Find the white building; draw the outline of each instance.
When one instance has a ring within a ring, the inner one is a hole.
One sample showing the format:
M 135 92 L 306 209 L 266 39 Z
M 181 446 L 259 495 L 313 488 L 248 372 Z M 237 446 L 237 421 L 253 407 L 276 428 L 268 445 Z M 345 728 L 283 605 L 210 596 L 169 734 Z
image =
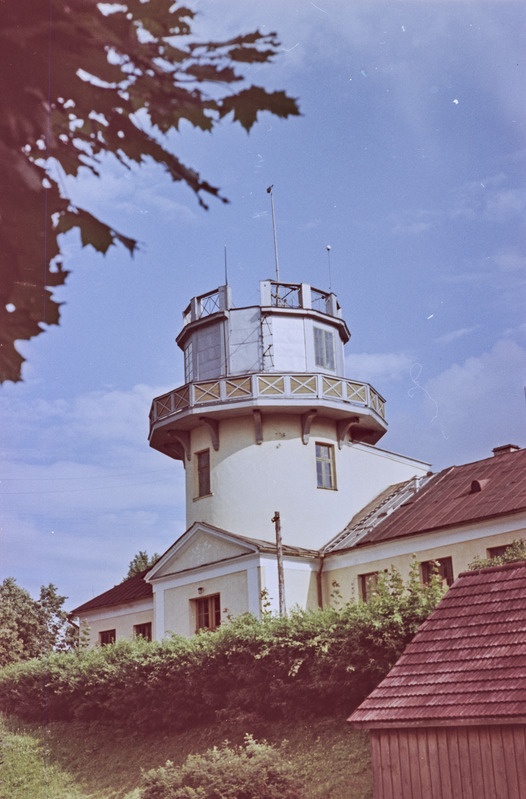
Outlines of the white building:
M 455 534 L 442 514 L 438 530 L 424 513 L 428 527 L 412 521 L 407 529 L 399 525 L 382 535 L 387 515 L 402 514 L 444 482 L 428 472 L 429 464 L 381 449 L 377 444 L 386 431 L 385 401 L 372 386 L 344 376 L 344 344 L 351 338 L 335 295 L 306 285 L 261 281 L 259 305 L 235 309 L 228 285 L 193 299 L 183 314 L 183 327 L 176 340 L 184 354 L 185 384 L 154 400 L 150 415 L 150 445 L 182 463 L 186 477 L 186 530 L 148 572 L 100 595 L 73 611 L 90 627 L 93 644 L 139 633 L 159 639 L 170 633 L 189 635 L 202 628 L 214 628 L 227 616 L 248 611 L 259 617 L 263 603 L 278 611 L 280 592 L 282 605 L 315 608 L 328 602 L 334 580 L 345 598 L 365 597 L 374 582 L 376 572 L 393 562 L 407 573 L 412 552 L 424 563 L 436 558 L 451 558 L 451 545 L 456 548 L 455 570 L 462 570 L 473 556 L 486 554 L 481 537 L 497 547 L 511 542 L 525 527 L 514 506 L 512 523 L 495 527 L 493 521 L 467 518 L 457 513 Z M 443 571 L 449 582 L 454 564 L 448 562 Z

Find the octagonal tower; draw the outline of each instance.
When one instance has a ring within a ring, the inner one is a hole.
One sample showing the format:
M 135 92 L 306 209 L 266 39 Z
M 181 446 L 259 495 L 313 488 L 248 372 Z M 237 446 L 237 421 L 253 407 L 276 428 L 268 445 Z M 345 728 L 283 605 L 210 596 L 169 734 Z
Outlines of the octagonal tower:
M 316 549 L 341 530 L 356 512 L 388 485 L 426 472 L 428 465 L 374 447 L 387 430 L 384 398 L 368 384 L 344 377 L 344 344 L 351 338 L 335 295 L 304 284 L 261 281 L 259 305 L 234 308 L 229 285 L 192 299 L 183 314 L 183 327 L 176 340 L 184 354 L 185 384 L 154 400 L 150 414 L 150 445 L 184 464 L 186 472 L 186 526 L 199 521 L 246 536 L 271 540 L 273 535 L 272 516 L 279 509 L 286 544 Z

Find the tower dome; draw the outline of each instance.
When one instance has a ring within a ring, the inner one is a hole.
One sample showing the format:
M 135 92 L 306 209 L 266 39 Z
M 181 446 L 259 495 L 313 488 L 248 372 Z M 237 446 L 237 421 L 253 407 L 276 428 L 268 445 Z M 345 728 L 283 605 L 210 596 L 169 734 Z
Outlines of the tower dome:
M 271 517 L 279 509 L 286 543 L 313 549 L 343 528 L 353 514 L 386 485 L 415 475 L 415 462 L 373 447 L 386 431 L 385 401 L 371 385 L 344 377 L 344 344 L 351 338 L 335 295 L 304 284 L 265 280 L 260 283 L 260 304 L 238 308 L 233 307 L 229 285 L 193 298 L 183 314 L 183 327 L 176 340 L 184 355 L 185 383 L 153 401 L 150 416 L 150 445 L 184 464 L 186 475 L 186 526 L 199 521 L 240 534 L 269 540 L 272 534 Z

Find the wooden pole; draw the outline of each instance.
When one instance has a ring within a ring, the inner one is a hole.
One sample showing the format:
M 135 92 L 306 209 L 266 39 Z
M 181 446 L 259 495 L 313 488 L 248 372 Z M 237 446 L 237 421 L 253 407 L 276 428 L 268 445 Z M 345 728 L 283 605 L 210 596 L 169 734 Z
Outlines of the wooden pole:
M 285 593 L 282 544 L 281 529 L 280 515 L 279 511 L 276 511 L 271 521 L 275 523 L 277 560 L 278 574 L 279 607 L 279 612 L 282 616 L 286 614 Z

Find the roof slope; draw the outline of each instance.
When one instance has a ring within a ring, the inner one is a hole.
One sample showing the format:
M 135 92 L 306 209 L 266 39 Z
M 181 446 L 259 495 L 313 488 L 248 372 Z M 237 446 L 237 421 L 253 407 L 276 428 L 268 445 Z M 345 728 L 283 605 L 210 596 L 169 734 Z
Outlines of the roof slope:
M 354 725 L 374 728 L 409 726 L 428 726 L 526 722 L 526 561 L 462 573 L 432 614 L 423 624 L 389 674 L 352 715 L 349 720 Z
M 398 507 L 395 512 L 383 519 L 356 542 L 355 546 L 367 545 L 427 531 L 469 523 L 526 510 L 526 448 L 493 456 L 483 460 L 459 466 L 450 467 L 440 472 L 428 481 L 423 488 Z
M 133 577 L 128 579 L 88 601 L 71 611 L 71 615 L 75 615 L 89 611 L 128 603 L 152 597 L 153 593 L 152 584 L 145 581 L 145 576 L 173 549 L 174 545 L 169 548 L 154 564 Z M 207 531 L 224 535 L 230 539 L 251 545 L 254 549 L 262 554 L 267 553 L 276 554 L 276 543 L 240 536 L 210 525 L 205 525 Z M 297 557 L 313 559 L 319 556 L 318 551 L 282 544 L 283 555 L 287 557 Z M 177 544 L 192 531 L 191 527 L 174 543 Z
M 152 586 L 144 580 L 144 577 L 150 569 L 149 568 L 128 579 L 88 601 L 71 611 L 72 615 L 105 607 L 123 604 L 151 597 L 153 594 Z
M 369 532 L 404 503 L 407 503 L 420 488 L 426 482 L 433 477 L 414 477 L 401 483 L 390 485 L 379 494 L 363 508 L 357 512 L 343 530 L 334 537 L 322 550 L 324 554 L 352 548 L 358 544 Z

